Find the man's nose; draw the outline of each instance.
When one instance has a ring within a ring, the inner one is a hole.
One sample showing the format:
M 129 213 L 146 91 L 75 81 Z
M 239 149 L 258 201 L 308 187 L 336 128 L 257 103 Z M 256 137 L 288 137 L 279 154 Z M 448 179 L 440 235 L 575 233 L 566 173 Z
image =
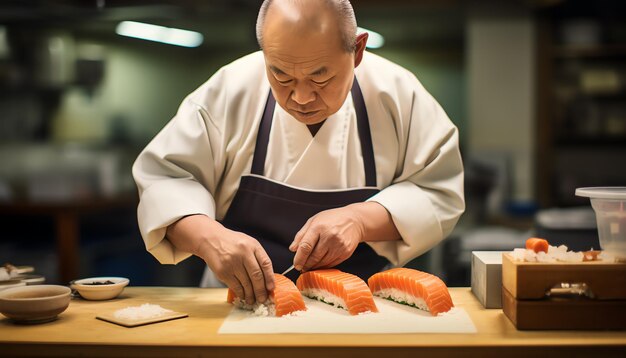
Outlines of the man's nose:
M 306 83 L 306 81 L 298 81 L 294 87 L 291 94 L 291 99 L 295 102 L 300 105 L 305 105 L 315 100 L 316 95 L 314 90 L 310 84 Z

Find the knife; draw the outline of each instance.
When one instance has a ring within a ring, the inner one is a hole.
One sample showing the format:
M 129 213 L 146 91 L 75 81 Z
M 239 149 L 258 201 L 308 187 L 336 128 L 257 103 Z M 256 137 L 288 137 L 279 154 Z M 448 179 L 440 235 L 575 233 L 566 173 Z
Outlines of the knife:
M 294 269 L 294 265 L 291 265 L 288 269 L 283 272 L 282 275 L 285 275 Z

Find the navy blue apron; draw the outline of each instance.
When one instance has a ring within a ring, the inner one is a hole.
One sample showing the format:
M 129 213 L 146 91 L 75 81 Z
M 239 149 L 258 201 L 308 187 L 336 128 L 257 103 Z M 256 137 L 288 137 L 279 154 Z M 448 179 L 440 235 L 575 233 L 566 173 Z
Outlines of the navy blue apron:
M 299 189 L 281 184 L 264 177 L 264 170 L 271 127 L 276 102 L 270 90 L 258 132 L 251 171 L 251 175 L 242 176 L 239 187 L 222 223 L 227 228 L 244 233 L 258 240 L 270 257 L 275 272 L 282 272 L 292 265 L 295 254 L 288 249 L 296 234 L 309 218 L 322 211 L 345 206 L 357 202 L 362 202 L 379 192 L 376 186 L 376 171 L 369 122 L 361 90 L 355 77 L 351 91 L 357 118 L 357 127 L 361 145 L 367 187 L 328 192 Z M 376 254 L 372 248 L 364 243 L 360 243 L 351 257 L 336 267 L 343 271 L 357 275 L 365 280 L 388 264 L 388 260 Z M 299 274 L 295 269 L 287 275 L 293 281 Z M 312 168 L 312 170 L 325 170 L 325 168 Z

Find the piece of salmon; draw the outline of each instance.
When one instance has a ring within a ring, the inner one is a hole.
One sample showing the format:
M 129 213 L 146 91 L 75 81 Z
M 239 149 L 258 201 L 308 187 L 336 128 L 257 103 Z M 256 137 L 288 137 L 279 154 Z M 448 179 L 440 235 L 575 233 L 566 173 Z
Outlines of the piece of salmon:
M 368 280 L 368 284 L 373 294 L 390 300 L 429 311 L 434 316 L 448 311 L 454 306 L 447 287 L 441 279 L 434 275 L 414 269 L 404 268 L 395 268 L 372 275 Z
M 302 273 L 297 280 L 296 286 L 305 296 L 325 302 L 347 310 L 351 315 L 355 315 L 366 312 L 378 312 L 372 294 L 367 285 L 362 279 L 357 276 L 335 269 L 323 269 Z
M 234 291 L 228 289 L 227 302 L 244 309 L 251 310 L 260 315 L 267 315 L 280 317 L 296 311 L 305 311 L 306 309 L 301 293 L 293 282 L 283 275 L 275 273 L 274 278 L 275 286 L 274 290 L 270 291 L 268 300 L 265 304 L 257 303 L 249 305 L 235 295 Z

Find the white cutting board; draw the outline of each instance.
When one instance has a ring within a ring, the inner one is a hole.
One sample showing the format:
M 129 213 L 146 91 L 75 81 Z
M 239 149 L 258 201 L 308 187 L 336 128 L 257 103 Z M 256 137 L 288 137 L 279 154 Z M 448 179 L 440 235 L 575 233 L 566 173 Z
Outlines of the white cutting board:
M 449 312 L 439 316 L 433 316 L 427 312 L 376 297 L 374 297 L 379 313 L 370 313 L 353 316 L 344 310 L 304 297 L 305 304 L 308 310 L 291 315 L 280 317 L 268 317 L 256 316 L 250 312 L 235 308 L 230 312 L 217 333 L 222 334 L 265 334 L 288 333 L 319 333 L 323 334 L 338 333 L 373 333 L 377 334 L 394 333 L 476 333 L 476 329 L 467 312 L 461 308 L 456 307 Z

